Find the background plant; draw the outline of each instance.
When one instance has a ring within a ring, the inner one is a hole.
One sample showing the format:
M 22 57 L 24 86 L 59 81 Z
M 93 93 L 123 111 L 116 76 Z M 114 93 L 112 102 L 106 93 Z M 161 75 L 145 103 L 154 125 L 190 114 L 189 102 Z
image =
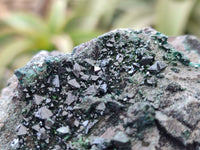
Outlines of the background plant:
M 46 1 L 49 9 L 39 16 L 35 14 L 27 13 L 21 13 L 11 12 L 8 16 L 3 18 L 0 23 L 0 78 L 1 82 L 8 77 L 9 71 L 13 72 L 14 69 L 22 66 L 37 52 L 44 49 L 49 51 L 56 50 L 63 52 L 71 52 L 72 47 L 89 40 L 103 33 L 116 28 L 130 28 L 139 29 L 146 26 L 151 26 L 168 35 L 192 34 L 200 36 L 200 0 L 108 0 L 52 0 L 50 1 Z

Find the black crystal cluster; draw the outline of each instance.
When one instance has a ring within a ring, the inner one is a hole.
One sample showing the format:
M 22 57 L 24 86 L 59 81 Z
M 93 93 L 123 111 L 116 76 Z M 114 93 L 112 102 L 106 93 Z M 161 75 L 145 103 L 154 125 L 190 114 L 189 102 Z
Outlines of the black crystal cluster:
M 22 122 L 16 129 L 18 137 L 11 144 L 13 148 L 18 149 L 79 149 L 90 149 L 96 144 L 82 140 L 82 136 L 90 135 L 90 131 L 95 129 L 95 127 L 101 121 L 103 116 L 114 116 L 115 120 L 118 120 L 117 114 L 121 112 L 126 112 L 130 104 L 130 100 L 134 98 L 134 93 L 127 93 L 127 97 L 123 98 L 119 97 L 126 87 L 131 85 L 134 81 L 132 79 L 136 73 L 140 74 L 143 79 L 139 85 L 156 87 L 159 80 L 164 77 L 163 70 L 167 67 L 167 63 L 173 62 L 179 60 L 185 64 L 189 63 L 182 55 L 177 52 L 175 53 L 167 42 L 167 37 L 159 33 L 152 33 L 147 30 L 134 31 L 135 30 L 119 30 L 105 34 L 92 41 L 93 47 L 86 43 L 75 48 L 72 54 L 52 56 L 44 59 L 43 63 L 39 62 L 40 60 L 16 71 L 15 73 L 19 80 L 23 91 L 24 99 L 27 103 L 27 107 L 23 111 L 24 118 Z M 145 110 L 147 109 L 150 115 L 145 112 L 140 115 L 137 120 L 144 125 L 135 124 L 134 127 L 150 126 L 154 125 L 154 111 L 152 107 L 148 108 L 145 105 Z M 108 145 L 101 149 L 118 148 L 123 147 L 119 140 L 114 138 Z M 157 61 L 156 50 L 161 48 L 164 49 L 163 54 L 163 61 Z M 134 120 L 131 124 L 125 123 L 127 127 L 133 126 Z M 118 133 L 126 137 L 123 133 Z M 142 120 L 143 117 L 146 121 Z M 130 141 L 128 139 L 126 143 Z M 98 141 L 96 145 L 98 147 Z

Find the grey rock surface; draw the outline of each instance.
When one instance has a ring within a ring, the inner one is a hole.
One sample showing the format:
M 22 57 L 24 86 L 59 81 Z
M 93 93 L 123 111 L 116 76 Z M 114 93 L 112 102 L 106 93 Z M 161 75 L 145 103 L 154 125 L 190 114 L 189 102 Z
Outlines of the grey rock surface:
M 98 150 L 121 149 L 144 150 L 200 150 L 200 76 L 199 63 L 200 41 L 192 36 L 168 37 L 150 28 L 146 28 L 138 31 L 128 29 L 120 29 L 112 31 L 79 46 L 75 47 L 72 54 L 64 54 L 56 52 L 50 53 L 43 51 L 38 54 L 23 68 L 18 69 L 8 83 L 8 87 L 2 90 L 0 101 L 0 149 L 4 150 L 13 148 L 16 149 L 34 149 L 89 149 Z M 190 58 L 191 62 L 186 57 Z

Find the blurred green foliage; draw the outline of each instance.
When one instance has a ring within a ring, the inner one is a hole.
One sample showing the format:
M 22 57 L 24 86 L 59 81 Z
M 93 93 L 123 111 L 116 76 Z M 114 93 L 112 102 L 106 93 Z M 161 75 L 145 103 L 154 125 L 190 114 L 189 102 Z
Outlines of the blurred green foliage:
M 89 40 L 103 33 L 116 28 L 130 28 L 139 29 L 146 26 L 151 26 L 159 31 L 168 35 L 193 34 L 200 37 L 200 0 L 54 0 L 50 5 L 50 7 L 46 13 L 45 17 L 37 16 L 35 14 L 23 13 L 13 13 L 6 17 L 0 21 L 0 83 L 7 77 L 8 70 L 13 70 L 16 68 L 21 67 L 37 52 L 44 49 L 49 51 L 56 50 L 63 52 L 71 52 L 72 47 Z

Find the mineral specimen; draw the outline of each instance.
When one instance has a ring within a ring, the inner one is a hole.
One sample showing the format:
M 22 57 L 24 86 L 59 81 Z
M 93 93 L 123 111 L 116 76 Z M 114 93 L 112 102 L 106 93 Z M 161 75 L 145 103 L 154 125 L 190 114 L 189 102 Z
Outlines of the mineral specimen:
M 96 150 L 132 149 L 137 150 L 137 149 L 194 150 L 200 148 L 199 128 L 200 116 L 200 105 L 198 93 L 200 93 L 199 79 L 200 73 L 198 66 L 192 62 L 181 52 L 176 50 L 168 41 L 175 42 L 166 36 L 150 28 L 145 28 L 141 30 L 123 29 L 114 30 L 88 42 L 75 47 L 72 54 L 50 53 L 42 52 L 33 58 L 26 66 L 15 71 L 19 83 L 15 82 L 10 82 L 10 89 L 14 94 L 6 95 L 4 91 L 0 104 L 4 108 L 3 102 L 9 102 L 12 107 L 8 107 L 9 116 L 7 114 L 7 119 L 0 117 L 0 120 L 7 121 L 2 126 L 0 149 L 10 149 L 10 144 L 13 149 L 54 149 L 85 150 L 89 149 Z M 179 73 L 174 72 L 171 68 L 175 68 L 179 69 Z M 18 127 L 15 133 L 14 127 Z

